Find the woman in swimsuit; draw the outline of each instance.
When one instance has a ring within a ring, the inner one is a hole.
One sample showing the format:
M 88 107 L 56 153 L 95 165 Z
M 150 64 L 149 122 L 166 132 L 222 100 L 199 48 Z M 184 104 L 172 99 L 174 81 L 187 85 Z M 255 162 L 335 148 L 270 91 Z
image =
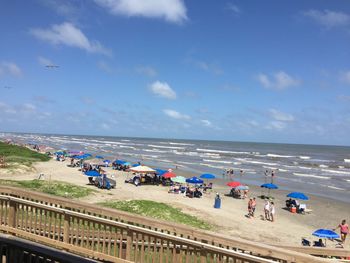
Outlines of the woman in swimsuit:
M 346 225 L 346 220 L 344 220 L 346 219 L 342 220 L 341 224 L 340 224 L 336 227 L 337 228 L 335 229 L 340 228 L 340 234 L 342 242 L 343 243 L 345 243 L 346 237 L 349 232 L 349 227 L 347 223 Z

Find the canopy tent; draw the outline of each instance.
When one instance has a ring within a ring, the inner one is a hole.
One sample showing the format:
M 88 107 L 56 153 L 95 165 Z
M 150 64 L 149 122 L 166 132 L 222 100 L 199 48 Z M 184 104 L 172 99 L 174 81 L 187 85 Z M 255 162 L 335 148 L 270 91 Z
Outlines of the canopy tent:
M 174 182 L 179 183 L 181 184 L 186 183 L 186 178 L 182 176 L 177 176 L 173 178 L 170 179 Z
M 141 166 L 131 167 L 129 170 L 133 172 L 144 173 L 156 173 L 156 170 L 153 169 L 147 166 L 139 165 Z
M 296 199 L 305 200 L 309 200 L 309 197 L 304 194 L 300 192 L 294 192 L 290 193 L 286 196 L 288 197 Z

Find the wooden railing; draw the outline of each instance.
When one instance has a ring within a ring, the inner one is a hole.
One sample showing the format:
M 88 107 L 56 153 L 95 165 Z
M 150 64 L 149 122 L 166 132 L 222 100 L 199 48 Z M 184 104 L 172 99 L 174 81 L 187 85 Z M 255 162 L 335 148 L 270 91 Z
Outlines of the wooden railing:
M 97 261 L 90 259 L 82 257 L 46 246 L 33 242 L 10 235 L 4 234 L 0 234 L 0 258 L 2 263 L 29 263 L 36 262 L 45 263 L 43 262 L 52 263 L 52 262 L 59 263 L 70 263 L 74 262 L 85 263 L 96 263 Z
M 122 212 L 106 209 L 61 198 L 54 197 L 39 193 L 34 193 L 14 188 L 0 188 L 0 230 L 5 232 L 77 254 L 100 260 L 115 262 L 164 262 L 168 263 L 177 262 L 288 262 L 330 262 L 326 259 L 314 257 L 306 254 L 289 250 L 238 239 L 233 239 L 216 235 L 207 231 L 201 231 L 179 225 L 172 224 L 137 216 Z

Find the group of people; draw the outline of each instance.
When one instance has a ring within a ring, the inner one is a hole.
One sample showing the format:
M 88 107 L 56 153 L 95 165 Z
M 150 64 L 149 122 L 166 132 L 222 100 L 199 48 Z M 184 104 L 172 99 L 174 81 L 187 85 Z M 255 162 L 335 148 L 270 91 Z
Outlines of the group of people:
M 264 210 L 265 220 L 267 220 L 273 222 L 275 221 L 275 207 L 274 202 L 270 202 L 269 200 L 266 200 L 264 206 Z

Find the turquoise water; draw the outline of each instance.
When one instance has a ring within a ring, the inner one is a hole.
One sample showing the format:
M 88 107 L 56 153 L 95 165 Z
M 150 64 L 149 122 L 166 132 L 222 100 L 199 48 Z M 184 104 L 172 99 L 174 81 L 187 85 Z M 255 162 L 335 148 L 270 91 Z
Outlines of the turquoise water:
M 118 137 L 65 135 L 26 134 L 2 133 L 0 138 L 11 138 L 17 141 L 34 143 L 51 146 L 57 149 L 82 150 L 94 154 L 100 154 L 109 159 L 121 159 L 133 162 L 140 162 L 154 167 L 180 169 L 196 173 L 213 173 L 224 180 L 228 180 L 223 174 L 225 169 L 234 169 L 234 180 L 241 180 L 248 184 L 258 185 L 271 180 L 271 176 L 265 177 L 264 172 L 268 171 L 269 176 L 273 170 L 275 174 L 273 181 L 282 189 L 303 192 L 350 202 L 350 147 L 330 146 L 259 143 L 215 141 L 183 140 L 171 139 L 137 138 Z M 240 178 L 240 170 L 245 171 Z

